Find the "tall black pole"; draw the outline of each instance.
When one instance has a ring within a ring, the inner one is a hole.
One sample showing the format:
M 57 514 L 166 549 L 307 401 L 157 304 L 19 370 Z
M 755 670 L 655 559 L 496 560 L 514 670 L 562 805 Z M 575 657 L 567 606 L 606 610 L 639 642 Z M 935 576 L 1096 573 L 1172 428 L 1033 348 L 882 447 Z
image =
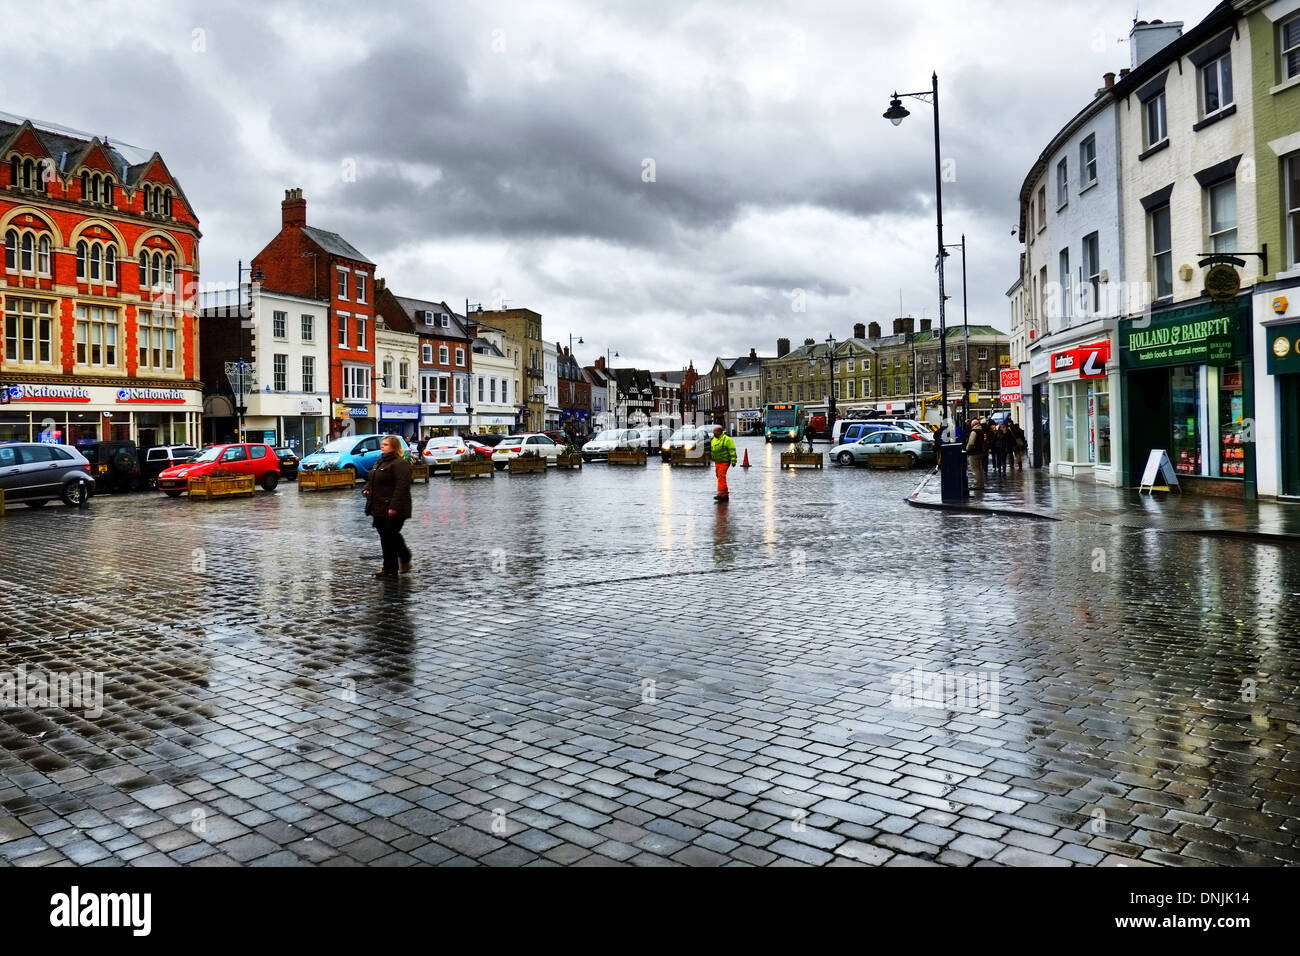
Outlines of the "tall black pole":
M 934 113 L 934 132 L 937 233 L 939 311 L 939 335 L 941 346 L 940 358 L 941 362 L 943 415 L 946 420 L 949 413 L 948 396 L 948 379 L 945 306 L 943 225 L 942 220 L 942 187 L 940 135 L 939 102 L 937 71 L 932 74 L 932 93 Z

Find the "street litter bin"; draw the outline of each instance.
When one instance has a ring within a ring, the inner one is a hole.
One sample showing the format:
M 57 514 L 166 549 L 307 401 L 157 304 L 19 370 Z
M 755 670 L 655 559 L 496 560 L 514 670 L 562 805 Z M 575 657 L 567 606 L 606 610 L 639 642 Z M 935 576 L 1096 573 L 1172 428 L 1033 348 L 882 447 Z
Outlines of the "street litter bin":
M 967 499 L 969 495 L 966 473 L 966 461 L 963 447 L 959 442 L 943 443 L 940 466 L 941 488 L 941 500 L 946 501 L 959 501 Z

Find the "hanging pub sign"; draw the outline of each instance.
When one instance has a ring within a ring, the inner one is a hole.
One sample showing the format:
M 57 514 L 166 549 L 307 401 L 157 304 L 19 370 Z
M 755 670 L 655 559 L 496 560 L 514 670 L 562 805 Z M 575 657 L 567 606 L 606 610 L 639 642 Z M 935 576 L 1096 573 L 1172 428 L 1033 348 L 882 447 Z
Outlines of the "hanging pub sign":
M 1232 299 L 1239 293 L 1241 286 L 1240 277 L 1236 269 L 1230 264 L 1221 262 L 1213 266 L 1206 272 L 1204 290 L 1214 301 L 1228 301 Z

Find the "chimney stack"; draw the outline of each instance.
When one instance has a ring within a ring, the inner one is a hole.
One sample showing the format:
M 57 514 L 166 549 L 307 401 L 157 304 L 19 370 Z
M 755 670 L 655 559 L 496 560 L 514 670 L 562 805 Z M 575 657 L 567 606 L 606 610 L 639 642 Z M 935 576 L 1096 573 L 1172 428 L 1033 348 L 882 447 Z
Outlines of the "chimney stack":
M 1183 22 L 1175 21 L 1166 23 L 1160 20 L 1154 20 L 1149 22 L 1141 21 L 1135 23 L 1130 33 L 1129 42 L 1131 57 L 1131 68 L 1135 69 L 1182 35 Z
M 869 325 L 869 338 L 874 339 L 879 339 L 881 336 L 881 327 L 879 323 L 875 322 L 871 322 Z
M 756 348 L 751 347 L 749 355 L 750 360 L 753 361 L 757 360 Z
M 776 357 L 780 358 L 788 354 L 790 350 L 790 340 L 787 338 L 779 338 L 777 341 L 777 348 Z
M 306 226 L 306 203 L 302 196 L 302 188 L 292 188 L 285 191 L 285 198 L 282 204 L 282 228 L 301 227 Z
M 897 335 L 902 333 L 904 330 L 904 318 L 896 318 L 893 322 L 893 334 Z
M 903 324 L 903 331 L 907 333 L 913 333 L 915 330 L 915 319 L 912 317 L 905 317 L 901 320 Z
M 595 367 L 603 372 L 605 369 L 605 356 L 599 356 L 595 359 L 594 366 Z
M 815 345 L 815 339 L 811 337 L 804 338 L 803 346 L 811 346 Z
M 853 327 L 853 337 L 856 338 L 861 339 L 866 337 L 866 326 L 862 323 L 856 323 Z
M 920 322 L 921 330 L 923 332 L 931 331 L 932 323 L 932 319 L 928 318 L 922 318 Z
M 386 289 L 386 279 L 381 277 L 382 278 L 377 278 L 375 284 L 377 293 Z

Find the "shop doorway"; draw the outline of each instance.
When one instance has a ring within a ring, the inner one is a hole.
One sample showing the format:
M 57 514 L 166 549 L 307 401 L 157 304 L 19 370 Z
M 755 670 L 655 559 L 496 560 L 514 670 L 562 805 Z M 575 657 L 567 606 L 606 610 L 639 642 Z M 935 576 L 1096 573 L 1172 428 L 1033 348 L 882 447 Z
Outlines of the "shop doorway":
M 1300 497 L 1300 374 L 1277 375 L 1279 391 L 1280 423 L 1279 447 L 1281 455 L 1282 476 L 1281 489 L 1283 495 Z
M 1125 400 L 1128 410 L 1127 447 L 1128 479 L 1129 484 L 1139 483 L 1152 449 L 1161 448 L 1171 452 L 1171 369 L 1163 368 L 1129 373 Z

